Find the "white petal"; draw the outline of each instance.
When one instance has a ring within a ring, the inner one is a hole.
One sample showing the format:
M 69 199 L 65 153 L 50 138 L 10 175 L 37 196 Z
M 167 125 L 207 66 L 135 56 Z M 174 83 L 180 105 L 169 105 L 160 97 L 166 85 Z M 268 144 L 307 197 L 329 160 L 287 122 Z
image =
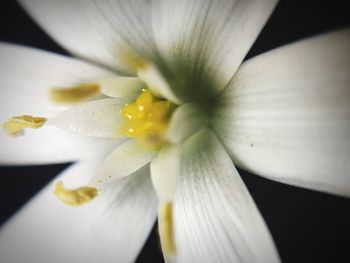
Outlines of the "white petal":
M 181 102 L 179 98 L 175 95 L 168 83 L 154 65 L 150 64 L 147 64 L 138 71 L 138 75 L 141 79 L 147 83 L 147 85 L 152 91 L 155 95 L 165 98 L 171 101 L 176 104 L 180 104 Z
M 159 49 L 165 57 L 172 57 L 177 58 L 181 57 L 195 68 L 194 73 L 201 71 L 203 76 L 209 74 L 211 79 L 215 79 L 218 83 L 214 88 L 221 90 L 231 78 L 260 32 L 275 6 L 277 0 L 256 0 L 250 1 L 240 0 L 226 1 L 194 0 L 166 0 L 153 2 L 153 23 L 154 33 Z
M 136 141 L 131 139 L 125 142 L 111 153 L 106 158 L 96 174 L 91 181 L 91 184 L 105 184 L 107 180 L 119 179 L 123 177 L 127 176 L 149 163 L 153 157 L 155 153 L 147 149 L 143 149 Z
M 102 93 L 110 97 L 119 98 L 130 97 L 135 98 L 141 93 L 142 89 L 147 87 L 143 81 L 136 77 L 125 77 L 115 76 L 117 77 L 112 77 L 99 80 L 96 81 L 100 88 Z
M 55 115 L 67 107 L 57 106 L 49 102 L 49 89 L 53 87 L 68 86 L 77 84 L 81 82 L 88 82 L 95 79 L 111 76 L 111 73 L 98 67 L 70 58 L 43 51 L 8 44 L 0 43 L 0 84 L 1 88 L 0 93 L 0 122 L 2 123 L 8 118 L 14 115 L 23 115 L 27 114 L 35 116 L 49 117 Z
M 123 48 L 133 48 L 145 50 L 150 50 L 149 46 L 155 42 L 150 39 L 152 35 L 151 24 L 151 5 L 150 1 L 108 1 L 104 0 L 96 2 L 92 0 L 76 1 L 20 1 L 22 5 L 45 30 L 51 36 L 60 44 L 71 52 L 81 57 L 107 65 L 111 68 L 126 71 L 128 70 L 123 63 L 119 53 L 123 51 Z
M 315 37 L 286 46 L 259 56 L 247 62 L 240 68 L 230 86 L 223 94 L 222 108 L 218 116 L 217 131 L 229 151 L 232 158 L 238 165 L 257 174 L 279 181 L 295 185 L 342 195 L 350 196 L 350 164 L 349 160 L 350 152 L 350 30 L 348 29 Z
M 37 130 L 33 130 L 29 129 L 25 131 L 24 136 L 14 138 L 0 131 L 0 164 L 43 164 L 67 162 L 107 154 L 117 147 L 120 142 L 110 139 L 92 138 L 71 133 L 55 127 L 45 126 Z
M 268 230 L 256 206 L 224 148 L 213 134 L 205 130 L 201 130 L 186 141 L 181 158 L 181 172 L 176 195 L 174 212 L 175 220 L 175 235 L 177 242 L 177 262 L 263 262 L 270 263 L 280 261 Z
M 8 263 L 27 262 L 50 262 L 54 263 L 71 262 L 121 262 L 131 262 L 135 260 L 145 241 L 154 223 L 156 216 L 156 198 L 150 182 L 148 166 L 146 168 L 131 176 L 115 182 L 95 199 L 90 203 L 77 208 L 68 207 L 62 203 L 52 194 L 53 188 L 51 184 L 47 187 L 5 225 L 0 233 L 0 248 L 1 260 Z M 94 173 L 102 160 L 93 161 L 76 164 L 63 173 L 60 179 L 71 181 L 71 185 L 83 181 Z
M 185 103 L 178 107 L 173 114 L 170 121 L 166 134 L 167 139 L 172 143 L 178 143 L 198 130 L 205 121 L 204 115 L 202 113 L 195 103 Z
M 48 120 L 48 124 L 84 135 L 89 136 L 108 138 L 115 138 L 120 137 L 121 131 L 121 125 L 123 121 L 123 117 L 120 115 L 120 111 L 129 100 L 127 98 L 121 99 L 110 98 L 106 99 L 101 99 L 86 103 L 69 109 Z
M 151 170 L 151 177 L 153 185 L 158 197 L 159 202 L 162 204 L 168 202 L 172 202 L 173 200 L 177 184 L 178 176 L 180 172 L 179 170 L 180 166 L 180 156 L 179 147 L 175 145 L 176 146 L 169 146 L 162 149 L 154 160 L 152 160 L 150 168 Z

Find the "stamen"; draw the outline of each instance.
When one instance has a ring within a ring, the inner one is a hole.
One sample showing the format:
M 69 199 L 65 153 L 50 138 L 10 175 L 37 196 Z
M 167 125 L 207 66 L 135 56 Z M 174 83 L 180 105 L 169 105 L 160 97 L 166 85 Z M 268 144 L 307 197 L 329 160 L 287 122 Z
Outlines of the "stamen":
M 8 120 L 3 124 L 3 128 L 9 135 L 16 136 L 23 135 L 24 129 L 26 128 L 30 128 L 37 129 L 41 127 L 42 127 L 46 120 L 46 118 L 40 117 L 34 117 L 30 115 L 23 115 L 21 116 L 15 116 Z
M 77 189 L 71 190 L 64 188 L 62 182 L 56 182 L 55 187 L 54 194 L 63 202 L 68 205 L 73 206 L 79 206 L 81 205 L 89 202 L 96 197 L 98 193 L 96 188 L 92 187 L 81 187 Z
M 50 100 L 56 103 L 78 103 L 88 99 L 91 98 L 95 97 L 100 94 L 100 89 L 98 85 L 93 83 L 85 83 L 80 85 L 72 87 L 62 88 L 52 88 L 49 92 L 49 96 Z
M 166 256 L 171 258 L 171 257 L 175 256 L 176 251 L 175 246 L 173 228 L 172 202 L 167 202 L 160 206 L 158 213 L 159 218 L 158 219 L 158 223 L 160 239 L 161 240 L 162 248 Z

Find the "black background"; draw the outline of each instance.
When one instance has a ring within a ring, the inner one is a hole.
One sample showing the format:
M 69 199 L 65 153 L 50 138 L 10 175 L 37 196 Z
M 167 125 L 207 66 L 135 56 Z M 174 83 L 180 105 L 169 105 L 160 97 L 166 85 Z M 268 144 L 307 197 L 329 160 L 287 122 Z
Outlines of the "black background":
M 350 262 L 349 248 L 350 226 L 350 200 L 343 198 L 311 191 L 276 183 L 240 170 L 241 175 L 263 215 L 274 238 L 283 262 Z M 281 1 L 248 55 L 250 57 L 302 38 L 339 28 L 349 26 L 350 17 L 347 1 Z M 45 166 L 0 167 L 0 224 L 2 224 L 47 183 L 69 164 L 58 164 Z M 0 40 L 15 43 L 31 46 L 63 54 L 67 54 L 39 28 L 21 8 L 14 1 L 2 1 L 0 5 Z M 162 258 L 155 229 L 154 229 L 138 259 L 138 262 L 162 262 Z

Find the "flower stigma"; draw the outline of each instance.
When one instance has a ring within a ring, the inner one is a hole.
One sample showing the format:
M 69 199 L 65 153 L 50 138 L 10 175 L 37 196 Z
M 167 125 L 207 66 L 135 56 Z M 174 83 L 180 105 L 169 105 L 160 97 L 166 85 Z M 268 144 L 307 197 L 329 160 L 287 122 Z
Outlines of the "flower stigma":
M 3 125 L 3 129 L 10 135 L 16 137 L 24 134 L 24 129 L 27 128 L 37 129 L 43 126 L 46 121 L 46 118 L 40 117 L 34 117 L 30 115 L 22 115 L 20 116 L 15 116 L 6 121 Z
M 143 89 L 142 92 L 136 100 L 132 103 L 128 104 L 122 109 L 120 113 L 123 117 L 125 121 L 122 127 L 122 131 L 127 137 L 136 138 L 143 145 L 152 150 L 158 150 L 164 144 L 164 135 L 167 128 L 170 115 L 175 106 L 169 101 L 155 97 L 149 89 Z

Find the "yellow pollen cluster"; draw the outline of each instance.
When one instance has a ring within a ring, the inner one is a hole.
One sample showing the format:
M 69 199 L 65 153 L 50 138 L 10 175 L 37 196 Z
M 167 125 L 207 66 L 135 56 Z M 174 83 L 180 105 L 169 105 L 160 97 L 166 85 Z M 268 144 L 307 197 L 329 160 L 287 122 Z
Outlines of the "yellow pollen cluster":
M 121 111 L 122 116 L 126 119 L 123 127 L 123 131 L 128 137 L 137 138 L 147 146 L 154 148 L 160 147 L 163 142 L 163 136 L 166 130 L 168 121 L 172 106 L 170 101 L 156 99 L 150 91 L 146 89 L 144 89 L 141 94 L 134 103 L 126 105 Z
M 15 116 L 5 122 L 3 125 L 4 130 L 10 135 L 14 136 L 18 136 L 23 134 L 23 130 L 26 128 L 38 129 L 38 128 L 42 127 L 46 120 L 46 118 L 40 117 L 34 117 L 30 115 L 23 115 L 21 116 Z
M 55 185 L 54 194 L 63 202 L 68 205 L 73 206 L 78 206 L 89 202 L 97 196 L 97 189 L 92 187 L 81 187 L 77 189 L 71 190 L 64 188 L 63 184 L 61 182 L 57 182 Z

